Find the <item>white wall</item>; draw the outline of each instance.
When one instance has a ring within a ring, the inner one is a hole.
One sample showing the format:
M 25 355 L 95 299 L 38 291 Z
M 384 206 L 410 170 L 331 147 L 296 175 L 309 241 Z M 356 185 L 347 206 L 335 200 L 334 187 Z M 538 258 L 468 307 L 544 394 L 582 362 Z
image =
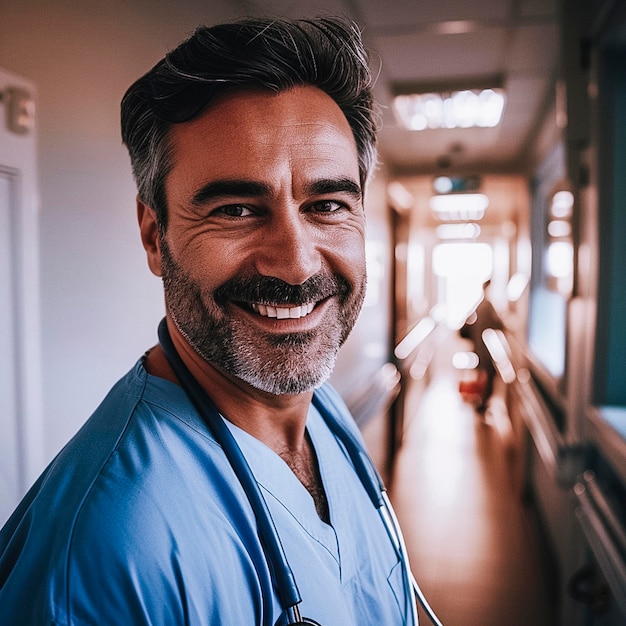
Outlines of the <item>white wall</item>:
M 0 66 L 35 82 L 38 92 L 38 131 L 39 135 L 42 356 L 45 456 L 41 463 L 47 462 L 83 423 L 110 387 L 156 339 L 156 325 L 163 313 L 160 282 L 148 272 L 136 225 L 134 204 L 135 190 L 127 154 L 121 143 L 119 129 L 119 102 L 126 88 L 199 24 L 234 17 L 226 2 L 189 2 L 184 10 L 179 3 L 105 0 L 40 2 L 24 0 L 1 0 L 0 5 Z
M 148 273 L 135 220 L 135 188 L 127 155 L 119 134 L 119 102 L 127 87 L 202 22 L 211 23 L 240 16 L 243 8 L 250 10 L 252 3 L 226 0 L 38 0 L 0 0 L 0 66 L 33 81 L 37 85 L 41 214 L 40 224 L 42 356 L 45 453 L 41 463 L 47 463 L 93 411 L 109 388 L 156 340 L 156 326 L 163 313 L 160 281 Z M 310 1 L 309 15 L 333 10 L 341 3 Z M 258 3 L 267 8 L 272 3 L 278 11 L 287 10 L 290 3 L 276 0 Z

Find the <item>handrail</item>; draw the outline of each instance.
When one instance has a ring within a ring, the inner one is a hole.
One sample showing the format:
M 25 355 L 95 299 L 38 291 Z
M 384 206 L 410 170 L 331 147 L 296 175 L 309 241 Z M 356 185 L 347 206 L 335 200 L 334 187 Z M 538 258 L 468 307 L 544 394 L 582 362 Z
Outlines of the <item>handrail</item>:
M 516 386 L 522 410 L 522 416 L 543 462 L 554 478 L 558 473 L 558 450 L 564 446 L 564 440 L 552 422 L 546 416 L 537 397 L 537 393 L 533 387 L 530 374 L 527 369 L 523 368 L 517 372 Z
M 622 552 L 626 556 L 626 531 L 620 522 L 617 515 L 599 485 L 593 471 L 588 470 L 583 473 L 583 483 L 586 490 L 592 498 L 598 510 L 602 515 L 611 529 L 611 533 Z
M 584 444 L 571 444 L 567 443 L 548 414 L 549 410 L 540 403 L 539 394 L 534 385 L 530 373 L 526 368 L 520 368 L 513 385 L 520 402 L 522 416 L 541 459 L 551 476 L 562 486 L 570 487 L 575 481 L 581 470 L 581 462 L 584 456 L 585 448 Z
M 387 362 L 377 370 L 367 382 L 367 386 L 362 393 L 354 394 L 351 399 L 346 398 L 346 403 L 357 424 L 361 428 L 375 415 L 388 409 L 400 393 L 400 373 L 393 363 Z
M 588 471 L 583 474 L 582 480 L 575 485 L 574 491 L 579 503 L 576 514 L 588 543 L 612 592 L 613 598 L 620 609 L 624 617 L 626 617 L 626 563 L 625 559 L 626 549 L 626 538 L 623 530 L 604 495 L 596 482 L 593 472 Z
M 400 360 L 405 360 L 417 350 L 423 342 L 433 331 L 436 327 L 436 322 L 432 317 L 426 316 L 419 321 L 405 336 L 397 345 L 394 351 L 395 357 Z
M 626 485 L 626 467 L 623 461 L 626 456 L 626 438 L 622 432 L 617 430 L 617 424 L 613 418 L 621 420 L 626 416 L 626 408 L 595 406 L 588 409 L 586 413 L 589 438 L 598 449 L 602 450 L 603 457 L 609 462 L 616 472 L 621 483 Z
M 482 338 L 497 371 L 505 384 L 511 384 L 516 378 L 515 370 L 509 356 L 511 350 L 507 340 L 503 331 L 499 329 L 487 328 L 482 332 Z

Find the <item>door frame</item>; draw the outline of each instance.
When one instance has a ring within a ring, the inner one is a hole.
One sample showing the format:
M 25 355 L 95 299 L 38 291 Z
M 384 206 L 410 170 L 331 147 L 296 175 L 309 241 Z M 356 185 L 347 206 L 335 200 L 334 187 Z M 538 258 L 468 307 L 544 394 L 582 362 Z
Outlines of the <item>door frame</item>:
M 36 90 L 33 83 L 8 71 L 0 69 L 0 167 L 12 183 L 11 220 L 11 254 L 13 262 L 14 339 L 15 355 L 13 362 L 16 392 L 17 470 L 18 500 L 42 471 L 44 460 L 44 442 L 41 364 L 39 243 L 39 205 L 37 159 L 37 127 L 34 109 Z M 16 103 L 16 92 L 23 100 Z M 16 105 L 26 108 L 15 112 Z

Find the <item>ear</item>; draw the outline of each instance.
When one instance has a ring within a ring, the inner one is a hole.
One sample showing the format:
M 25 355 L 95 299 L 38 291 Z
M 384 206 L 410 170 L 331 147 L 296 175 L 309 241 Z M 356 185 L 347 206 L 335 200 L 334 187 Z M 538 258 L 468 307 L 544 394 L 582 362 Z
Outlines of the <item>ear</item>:
M 145 204 L 137 197 L 136 203 L 137 205 L 137 214 L 143 246 L 146 251 L 149 268 L 155 276 L 162 276 L 160 243 L 157 219 L 155 211 L 150 207 Z

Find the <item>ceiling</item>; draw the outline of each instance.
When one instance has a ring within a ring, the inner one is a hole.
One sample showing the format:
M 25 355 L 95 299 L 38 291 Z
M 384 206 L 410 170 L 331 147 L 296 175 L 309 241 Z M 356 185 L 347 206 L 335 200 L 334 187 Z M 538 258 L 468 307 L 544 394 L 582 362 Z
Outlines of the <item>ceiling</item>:
M 379 73 L 375 94 L 382 107 L 382 129 L 379 136 L 381 159 L 390 170 L 397 173 L 470 172 L 527 172 L 533 138 L 539 134 L 541 123 L 554 100 L 554 87 L 559 50 L 556 0 L 324 0 L 273 0 L 258 2 L 231 0 L 240 14 L 266 14 L 293 17 L 335 14 L 348 15 L 360 24 L 366 44 L 371 53 L 373 69 Z M 406 131 L 399 127 L 392 112 L 391 98 L 397 85 L 462 88 L 484 83 L 499 77 L 505 89 L 507 99 L 501 125 L 492 129 L 457 129 Z

